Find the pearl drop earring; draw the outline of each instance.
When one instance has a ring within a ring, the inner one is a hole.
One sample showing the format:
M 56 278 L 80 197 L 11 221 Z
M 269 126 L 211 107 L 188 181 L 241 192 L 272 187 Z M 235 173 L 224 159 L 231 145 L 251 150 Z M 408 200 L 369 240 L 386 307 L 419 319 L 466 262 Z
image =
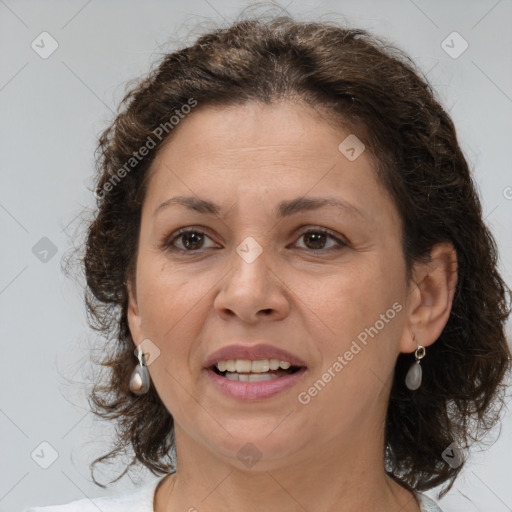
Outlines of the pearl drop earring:
M 137 348 L 137 356 L 139 363 L 134 369 L 130 378 L 130 389 L 133 393 L 137 395 L 141 395 L 145 394 L 149 390 L 150 384 L 150 379 L 149 372 L 145 363 L 144 354 L 140 345 Z
M 406 387 L 411 390 L 417 390 L 421 386 L 422 380 L 422 369 L 420 364 L 420 360 L 425 356 L 426 352 L 423 346 L 419 345 L 415 352 L 415 357 L 416 361 L 411 365 L 407 373 L 405 381 Z

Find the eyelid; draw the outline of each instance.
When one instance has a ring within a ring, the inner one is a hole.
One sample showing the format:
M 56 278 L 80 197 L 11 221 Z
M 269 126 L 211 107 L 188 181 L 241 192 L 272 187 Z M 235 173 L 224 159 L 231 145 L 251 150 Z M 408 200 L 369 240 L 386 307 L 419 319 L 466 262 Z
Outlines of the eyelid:
M 160 245 L 163 249 L 172 250 L 179 252 L 187 252 L 189 253 L 200 252 L 200 250 L 194 251 L 189 251 L 173 246 L 173 243 L 182 235 L 187 233 L 192 232 L 207 236 L 208 238 L 212 239 L 212 237 L 208 235 L 208 229 L 201 226 L 189 226 L 181 228 L 174 231 L 168 236 L 164 236 L 162 241 Z
M 304 229 L 300 228 L 299 235 L 300 237 L 306 233 L 311 232 L 319 232 L 325 234 L 329 236 L 335 240 L 342 246 L 348 246 L 349 244 L 347 239 L 341 235 L 327 228 L 322 227 L 320 226 L 308 225 L 304 227 Z

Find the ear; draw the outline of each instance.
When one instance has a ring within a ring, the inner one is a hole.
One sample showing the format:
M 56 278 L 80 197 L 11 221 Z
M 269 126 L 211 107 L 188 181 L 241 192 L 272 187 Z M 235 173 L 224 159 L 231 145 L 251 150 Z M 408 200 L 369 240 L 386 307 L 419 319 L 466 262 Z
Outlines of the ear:
M 134 342 L 136 345 L 138 341 L 143 339 L 142 327 L 142 323 L 138 303 L 137 304 L 136 291 L 135 287 L 132 283 L 131 278 L 127 283 L 128 299 L 127 317 L 129 328 Z
M 448 242 L 435 244 L 430 253 L 430 261 L 415 264 L 413 270 L 413 279 L 407 300 L 408 326 L 402 337 L 400 344 L 400 351 L 407 353 L 414 352 L 419 344 L 426 347 L 434 343 L 440 335 L 449 319 L 458 278 L 457 273 L 457 257 L 456 252 L 452 244 Z

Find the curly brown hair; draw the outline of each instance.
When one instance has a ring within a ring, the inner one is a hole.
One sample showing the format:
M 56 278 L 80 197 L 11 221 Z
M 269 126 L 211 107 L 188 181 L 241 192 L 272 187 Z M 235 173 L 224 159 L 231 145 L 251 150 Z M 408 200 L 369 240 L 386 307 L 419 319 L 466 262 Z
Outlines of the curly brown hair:
M 463 465 L 453 468 L 442 459 L 442 452 L 454 441 L 461 450 L 478 441 L 498 422 L 505 401 L 503 380 L 510 369 L 510 351 L 503 328 L 510 311 L 510 291 L 497 270 L 497 246 L 483 219 L 481 204 L 465 158 L 458 143 L 454 125 L 425 76 L 405 53 L 390 43 L 361 29 L 343 27 L 331 22 L 299 22 L 286 15 L 271 20 L 262 16 L 238 20 L 230 26 L 200 36 L 191 46 L 166 54 L 154 69 L 126 93 L 113 123 L 100 136 L 97 151 L 96 211 L 88 228 L 83 263 L 87 284 L 85 298 L 90 324 L 108 340 L 101 363 L 107 373 L 95 382 L 89 399 L 92 410 L 100 417 L 116 421 L 115 448 L 90 464 L 94 482 L 94 465 L 111 460 L 130 447 L 134 457 L 116 482 L 138 461 L 158 475 L 175 472 L 173 419 L 152 385 L 147 395 L 137 397 L 129 391 L 129 379 L 135 365 L 134 344 L 127 322 L 128 282 L 134 278 L 142 206 L 153 159 L 173 132 L 168 128 L 163 138 L 161 126 L 169 126 L 169 114 L 183 112 L 186 104 L 228 106 L 254 101 L 270 104 L 285 98 L 305 102 L 331 120 L 356 130 L 375 162 L 376 173 L 395 202 L 402 219 L 402 247 L 409 281 L 414 262 L 423 261 L 436 243 L 451 241 L 457 253 L 458 279 L 450 317 L 438 340 L 431 346 L 421 388 L 412 394 L 403 383 L 412 356 L 401 353 L 397 359 L 385 426 L 386 472 L 408 489 L 423 491 L 449 481 L 441 496 L 451 488 Z M 138 151 L 151 139 L 153 146 L 149 151 Z

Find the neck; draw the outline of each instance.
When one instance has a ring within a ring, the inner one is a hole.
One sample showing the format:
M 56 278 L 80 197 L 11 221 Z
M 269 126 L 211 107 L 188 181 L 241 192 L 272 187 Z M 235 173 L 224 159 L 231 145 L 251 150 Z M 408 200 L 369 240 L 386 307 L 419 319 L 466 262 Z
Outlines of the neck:
M 186 436 L 179 426 L 176 430 L 176 442 L 179 447 L 176 473 L 168 476 L 159 487 L 155 496 L 155 512 L 199 511 L 206 508 L 209 512 L 260 511 L 263 503 L 267 512 L 302 512 L 309 510 L 325 512 L 354 512 L 358 511 L 419 512 L 419 506 L 413 494 L 386 475 L 384 469 L 383 450 L 376 450 L 375 443 L 380 444 L 379 436 L 368 436 L 364 439 L 353 439 L 344 445 L 335 441 L 308 447 L 289 457 L 264 463 L 262 459 L 250 469 L 206 451 L 198 450 L 197 444 Z

